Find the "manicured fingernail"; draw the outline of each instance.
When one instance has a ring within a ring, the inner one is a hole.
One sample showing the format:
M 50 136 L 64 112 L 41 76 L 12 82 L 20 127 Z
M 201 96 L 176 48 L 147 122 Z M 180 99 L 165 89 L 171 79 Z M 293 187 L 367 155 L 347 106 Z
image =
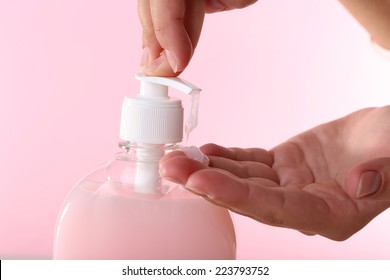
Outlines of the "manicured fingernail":
M 202 163 L 205 165 L 209 165 L 209 159 L 206 155 L 202 153 L 198 147 L 194 146 L 189 146 L 191 147 L 186 147 L 182 148 L 182 150 L 185 154 L 188 157 L 192 159 Z
M 177 73 L 178 71 L 178 67 L 177 60 L 174 55 L 170 51 L 166 50 L 165 50 L 165 54 L 168 62 L 172 69 L 174 73 Z
M 382 184 L 382 177 L 380 173 L 376 171 L 366 171 L 361 175 L 360 180 L 358 185 L 358 189 L 356 195 L 357 198 L 361 198 L 373 194 L 379 190 Z
M 141 59 L 140 68 L 142 69 L 148 64 L 149 60 L 150 51 L 148 47 L 146 47 L 143 49 L 143 53 Z

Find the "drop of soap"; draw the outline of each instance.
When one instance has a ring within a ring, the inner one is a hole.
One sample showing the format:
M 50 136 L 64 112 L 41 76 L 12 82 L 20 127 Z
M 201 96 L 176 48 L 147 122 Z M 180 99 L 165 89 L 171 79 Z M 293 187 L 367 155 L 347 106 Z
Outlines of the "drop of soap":
M 185 125 L 186 141 L 188 141 L 189 135 L 192 130 L 197 126 L 198 122 L 198 111 L 200 96 L 200 90 L 191 94 L 192 98 L 191 97 L 190 113 Z

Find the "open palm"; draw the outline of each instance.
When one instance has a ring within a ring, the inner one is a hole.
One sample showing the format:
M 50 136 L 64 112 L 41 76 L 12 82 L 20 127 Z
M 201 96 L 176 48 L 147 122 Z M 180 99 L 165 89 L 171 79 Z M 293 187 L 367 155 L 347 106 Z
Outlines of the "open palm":
M 390 156 L 390 147 L 388 143 L 390 132 L 390 106 L 377 109 L 365 109 L 332 122 L 321 125 L 290 139 L 269 151 L 257 148 L 248 149 L 226 148 L 213 144 L 203 145 L 202 150 L 210 159 L 209 167 L 187 157 L 182 152 L 174 152 L 162 158 L 160 171 L 164 177 L 184 184 L 186 188 L 204 197 L 213 203 L 220 205 L 264 223 L 276 226 L 293 228 L 307 234 L 319 234 L 334 240 L 343 240 L 349 237 L 366 225 L 370 220 L 390 206 L 390 202 L 356 198 L 356 186 L 359 180 L 359 175 L 353 173 L 355 166 L 376 158 Z

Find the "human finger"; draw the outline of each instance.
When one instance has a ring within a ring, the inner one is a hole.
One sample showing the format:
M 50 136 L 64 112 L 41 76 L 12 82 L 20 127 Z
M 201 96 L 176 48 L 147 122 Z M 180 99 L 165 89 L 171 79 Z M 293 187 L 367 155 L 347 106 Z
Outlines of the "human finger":
M 150 11 L 150 0 L 138 0 L 138 13 L 142 28 L 142 40 L 143 54 L 141 60 L 140 70 L 143 71 L 146 66 L 151 62 L 155 60 L 160 57 L 161 53 L 163 50 L 158 41 L 155 35 L 151 12 Z
M 244 178 L 252 178 L 256 177 L 261 178 L 265 178 L 276 182 L 278 181 L 278 177 L 276 173 L 272 168 L 265 164 L 259 162 L 247 161 L 239 161 L 233 160 L 226 158 L 211 156 L 213 157 L 209 157 L 210 161 L 209 166 L 216 168 L 223 169 L 239 177 Z
M 200 148 L 202 152 L 208 156 L 212 156 L 223 157 L 233 160 L 240 161 L 250 161 L 259 162 L 267 165 L 271 167 L 273 164 L 273 157 L 269 152 L 264 149 L 258 148 L 250 148 L 246 149 L 238 148 L 228 148 L 218 145 L 210 143 L 205 145 Z
M 153 45 L 156 39 L 159 44 L 159 56 L 152 60 L 143 68 L 143 72 L 148 75 L 173 76 L 178 75 L 188 64 L 192 56 L 195 47 L 199 39 L 200 31 L 202 27 L 204 15 L 203 2 L 201 1 L 154 0 L 150 0 L 149 6 L 150 10 L 150 17 L 152 21 L 153 29 L 155 38 L 150 39 Z M 143 45 L 148 46 L 147 35 Z
M 263 182 L 241 179 L 229 173 L 210 168 L 198 170 L 190 175 L 185 187 L 194 193 L 204 197 L 211 202 L 229 209 L 239 214 L 247 216 L 263 223 L 275 226 L 291 228 L 307 233 L 313 234 L 318 233 L 329 238 L 337 240 L 341 240 L 348 237 L 353 233 L 339 234 L 335 228 L 342 227 L 343 220 L 335 217 L 326 201 L 312 194 L 293 187 L 285 188 L 273 187 L 276 183 L 268 180 L 267 183 Z
M 346 191 L 352 198 L 389 201 L 390 203 L 390 158 L 388 157 L 374 159 L 359 165 L 349 171 L 346 178 L 346 183 L 345 185 Z
M 158 6 L 153 8 L 156 10 L 162 9 L 161 14 L 169 14 L 170 16 L 169 2 L 163 1 L 151 2 L 151 0 L 138 0 L 138 12 L 142 27 L 142 41 L 143 53 L 141 59 L 140 67 L 139 71 L 146 75 L 153 76 L 177 76 L 176 65 L 171 65 L 169 59 L 167 58 L 172 58 L 169 52 L 164 50 L 164 48 L 159 41 L 156 35 L 156 29 L 161 28 L 161 26 L 155 26 L 154 20 L 161 24 L 159 19 L 153 19 L 157 15 L 152 14 L 153 4 Z M 184 0 L 176 1 L 176 13 L 180 13 L 180 9 L 185 9 Z M 184 32 L 184 39 L 189 36 Z M 171 63 L 175 63 L 173 59 L 171 59 Z M 179 34 L 183 37 L 183 32 Z
M 190 158 L 186 156 L 184 152 L 180 151 L 175 151 L 166 155 L 160 160 L 159 169 L 160 175 L 164 178 L 171 181 L 184 185 L 187 181 L 191 174 L 202 169 L 209 168 L 208 166 L 201 162 Z
M 205 10 L 207 13 L 211 13 L 225 11 L 236 9 L 240 9 L 248 6 L 253 4 L 257 2 L 257 0 L 209 0 L 205 0 Z

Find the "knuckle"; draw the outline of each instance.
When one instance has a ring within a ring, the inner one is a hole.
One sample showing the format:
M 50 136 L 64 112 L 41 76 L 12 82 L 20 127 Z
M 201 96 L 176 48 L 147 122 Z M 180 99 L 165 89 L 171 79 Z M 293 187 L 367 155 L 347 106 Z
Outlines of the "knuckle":
M 167 26 L 164 26 L 166 25 L 159 23 L 155 23 L 157 24 L 154 24 L 153 28 L 154 28 L 153 30 L 156 34 L 163 35 L 167 33 Z

